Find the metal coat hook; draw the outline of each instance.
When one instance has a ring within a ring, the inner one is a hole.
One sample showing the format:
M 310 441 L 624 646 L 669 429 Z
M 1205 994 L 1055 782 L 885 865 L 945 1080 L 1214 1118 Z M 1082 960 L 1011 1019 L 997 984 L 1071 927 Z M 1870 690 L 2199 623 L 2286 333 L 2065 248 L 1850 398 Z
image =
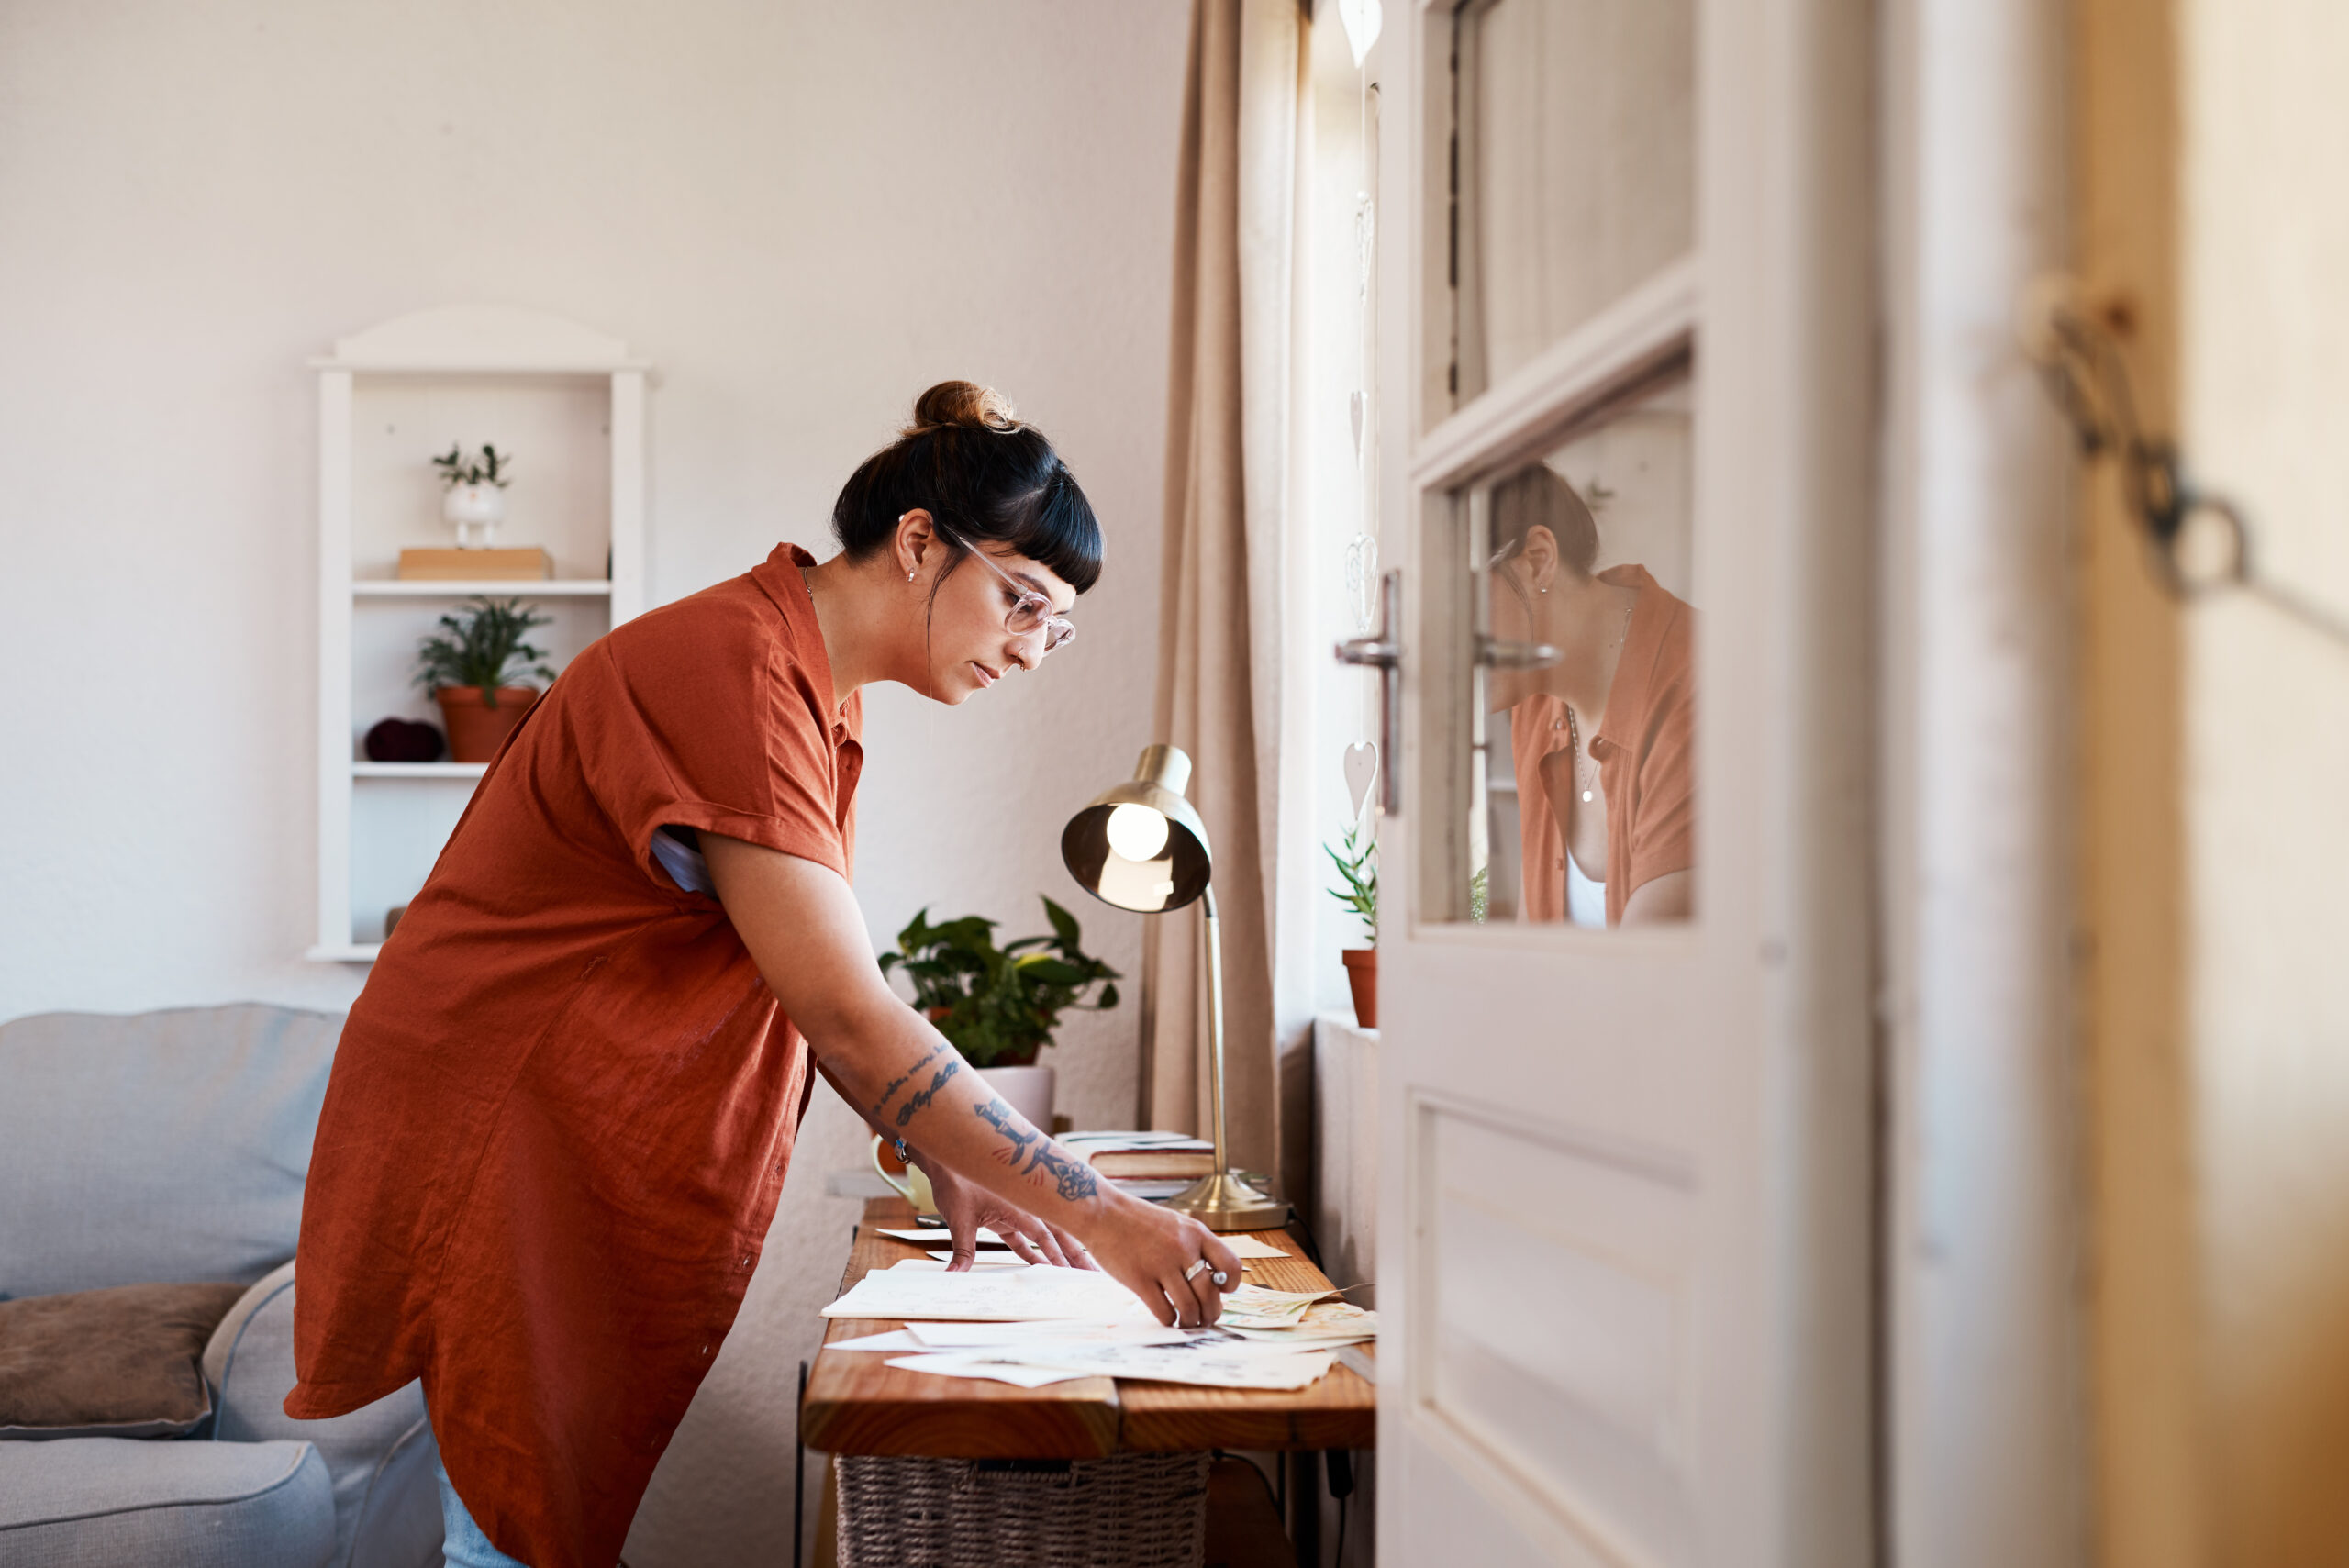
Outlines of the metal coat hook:
M 2229 497 L 2199 490 L 2188 478 L 2175 441 L 2143 430 L 2124 352 L 2112 332 L 2075 306 L 2070 279 L 2053 278 L 2033 286 L 2023 302 L 2017 335 L 2088 460 L 2110 455 L 2119 465 L 2125 506 L 2142 530 L 2150 567 L 2164 589 L 2184 603 L 2220 589 L 2237 589 L 2253 595 L 2328 637 L 2349 647 L 2349 617 L 2259 573 L 2250 528 L 2241 510 Z

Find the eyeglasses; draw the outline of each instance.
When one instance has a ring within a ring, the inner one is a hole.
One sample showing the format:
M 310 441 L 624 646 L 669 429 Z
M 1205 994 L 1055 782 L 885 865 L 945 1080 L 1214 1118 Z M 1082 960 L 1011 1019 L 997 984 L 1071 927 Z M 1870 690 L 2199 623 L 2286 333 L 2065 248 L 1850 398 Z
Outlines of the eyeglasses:
M 1018 597 L 1007 615 L 1006 628 L 1014 635 L 1023 636 L 1043 628 L 1045 634 L 1042 651 L 1048 654 L 1067 644 L 1076 633 L 1070 620 L 1054 613 L 1049 597 L 1010 577 L 992 562 L 984 551 L 966 544 L 962 547 L 1002 580 Z

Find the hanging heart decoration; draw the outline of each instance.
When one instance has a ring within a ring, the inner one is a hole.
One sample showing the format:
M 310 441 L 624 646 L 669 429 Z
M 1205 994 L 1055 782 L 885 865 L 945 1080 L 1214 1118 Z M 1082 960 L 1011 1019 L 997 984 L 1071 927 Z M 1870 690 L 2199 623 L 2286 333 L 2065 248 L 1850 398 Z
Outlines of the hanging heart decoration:
M 1356 635 L 1368 635 L 1371 629 L 1378 589 L 1378 542 L 1369 536 L 1357 534 L 1347 545 L 1344 559 L 1345 584 L 1348 605 L 1354 617 Z
M 1376 777 L 1379 759 L 1375 744 L 1364 741 L 1349 745 L 1343 754 L 1343 769 L 1353 804 L 1356 821 L 1360 821 L 1373 784 Z

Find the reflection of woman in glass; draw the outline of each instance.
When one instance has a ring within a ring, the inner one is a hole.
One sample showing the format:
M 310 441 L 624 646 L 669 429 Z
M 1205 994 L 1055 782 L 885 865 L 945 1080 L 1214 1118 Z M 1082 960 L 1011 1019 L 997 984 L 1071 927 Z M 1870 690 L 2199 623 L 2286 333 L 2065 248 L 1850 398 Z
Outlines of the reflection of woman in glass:
M 1693 911 L 1695 789 L 1692 610 L 1635 563 L 1593 573 L 1598 536 L 1589 509 L 1568 483 L 1539 465 L 1496 486 L 1493 493 L 1492 631 L 1498 639 L 1552 644 L 1563 657 L 1548 669 L 1494 671 L 1491 706 L 1509 710 L 1520 806 L 1523 878 L 1520 918 L 1597 926 L 1687 919 Z

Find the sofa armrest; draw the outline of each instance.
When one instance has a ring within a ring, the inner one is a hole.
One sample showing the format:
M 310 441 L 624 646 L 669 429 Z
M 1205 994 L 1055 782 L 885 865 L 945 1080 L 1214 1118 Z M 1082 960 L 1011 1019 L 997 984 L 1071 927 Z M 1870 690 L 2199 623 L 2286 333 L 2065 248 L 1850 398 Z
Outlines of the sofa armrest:
M 358 1410 L 327 1420 L 296 1420 L 284 1412 L 284 1401 L 296 1382 L 293 1352 L 295 1265 L 289 1262 L 250 1286 L 217 1329 L 205 1352 L 204 1368 L 215 1397 L 214 1440 L 222 1441 L 306 1440 L 315 1445 L 326 1464 L 334 1495 L 337 1537 L 335 1562 L 356 1568 L 426 1568 L 439 1561 L 441 1521 L 432 1463 L 435 1452 L 419 1384 L 413 1384 Z

